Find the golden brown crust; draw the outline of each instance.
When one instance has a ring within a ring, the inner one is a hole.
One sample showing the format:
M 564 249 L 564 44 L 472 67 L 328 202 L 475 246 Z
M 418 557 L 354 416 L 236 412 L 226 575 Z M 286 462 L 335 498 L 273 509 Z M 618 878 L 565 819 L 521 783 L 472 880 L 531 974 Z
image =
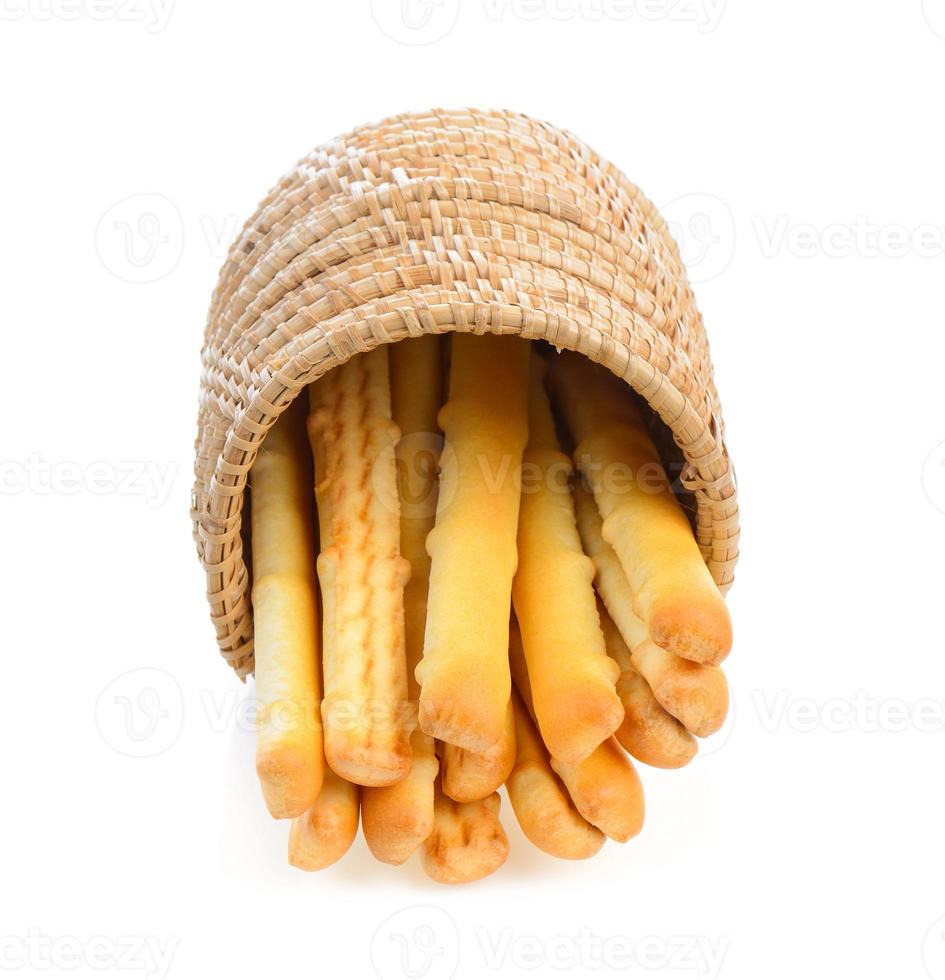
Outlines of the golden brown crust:
M 434 786 L 439 766 L 432 740 L 418 729 L 411 736 L 412 762 L 410 771 L 397 783 L 390 786 L 363 788 L 361 792 L 361 822 L 365 841 L 376 859 L 396 866 L 405 862 L 432 832 L 434 821 Z
M 256 766 L 266 804 L 273 817 L 279 819 L 299 816 L 315 801 L 322 783 L 324 766 L 321 725 L 319 717 L 320 698 L 317 611 L 310 470 L 306 443 L 304 404 L 290 406 L 269 433 L 250 472 L 252 500 L 252 542 L 255 574 L 252 592 L 255 620 L 256 652 L 257 743 Z
M 578 813 L 565 788 L 551 767 L 548 754 L 517 693 L 513 691 L 512 700 L 516 729 L 517 753 L 515 765 L 507 781 L 509 799 L 523 832 L 530 842 L 543 851 L 558 858 L 576 860 L 590 858 L 602 848 L 606 836 Z
M 578 485 L 575 489 L 574 496 L 579 529 L 585 550 L 595 564 L 595 584 L 602 600 L 631 653 L 632 664 L 646 680 L 659 704 L 695 735 L 705 738 L 723 725 L 728 709 L 728 687 L 721 668 L 698 664 L 672 654 L 654 643 L 641 620 L 634 614 L 629 584 L 614 550 L 603 540 L 600 516 L 594 501 L 588 492 Z
M 387 347 L 357 356 L 310 386 L 309 433 L 316 462 L 316 491 L 322 535 L 318 574 L 322 589 L 324 621 L 323 665 L 324 683 L 323 718 L 326 760 L 335 772 L 354 783 L 376 786 L 389 785 L 401 779 L 410 767 L 409 720 L 405 720 L 407 696 L 403 591 L 410 569 L 400 554 L 400 526 L 394 450 L 398 433 L 391 416 Z
M 421 685 L 419 720 L 425 733 L 474 752 L 487 752 L 503 737 L 510 686 L 507 658 L 507 635 L 512 583 L 517 561 L 516 536 L 520 495 L 518 477 L 527 435 L 527 388 L 529 345 L 514 337 L 455 334 L 452 339 L 449 399 L 439 415 L 445 439 L 436 524 L 427 541 L 431 564 L 424 655 L 416 673 Z
M 617 729 L 625 712 L 614 687 L 620 672 L 606 653 L 592 583 L 594 567 L 581 548 L 569 483 L 572 468 L 568 459 L 559 449 L 543 380 L 543 361 L 533 357 L 529 405 L 530 442 L 525 453 L 518 534 L 519 565 L 513 584 L 513 600 L 525 652 L 538 726 L 552 756 L 574 764 L 587 756 Z
M 552 758 L 551 765 L 566 787 L 576 808 L 585 819 L 609 837 L 619 842 L 625 842 L 638 834 L 643 826 L 645 809 L 642 785 L 635 768 L 614 737 L 610 737 L 580 764 L 571 765 Z
M 315 801 L 307 811 L 292 822 L 289 835 L 288 856 L 290 865 L 306 871 L 318 871 L 338 861 L 349 849 L 357 833 L 359 811 L 358 788 L 326 769 L 323 786 Z
M 674 656 L 648 639 L 645 634 L 636 634 L 635 644 L 632 648 L 634 665 L 646 680 L 658 702 L 697 737 L 706 738 L 718 731 L 724 723 L 729 708 L 729 692 L 724 674 L 720 668 L 702 665 Z M 629 638 L 634 642 L 632 633 Z
M 566 352 L 554 359 L 551 377 L 557 403 L 564 416 L 575 444 L 574 460 L 590 486 L 603 519 L 603 538 L 614 548 L 630 585 L 635 613 L 644 622 L 654 642 L 677 655 L 703 664 L 718 665 L 731 650 L 732 636 L 729 612 L 700 552 L 688 520 L 674 496 L 656 450 L 625 385 L 611 373 L 578 354 Z
M 400 507 L 401 553 L 412 570 L 404 594 L 407 679 L 411 710 L 411 725 L 416 723 L 416 700 L 420 690 L 413 674 L 422 654 L 430 563 L 424 542 L 433 525 L 436 502 L 437 413 L 440 405 L 441 354 L 439 337 L 428 336 L 395 344 L 389 352 L 393 419 L 402 433 L 397 448 L 397 482 Z M 395 785 L 361 790 L 361 821 L 365 839 L 375 858 L 394 865 L 404 863 L 432 832 L 434 817 L 434 784 L 439 767 L 432 738 L 415 728 L 410 737 L 412 760 L 410 771 Z
M 474 753 L 448 743 L 441 743 L 440 748 L 442 767 L 442 787 L 447 796 L 458 802 L 471 802 L 486 798 L 498 789 L 507 779 L 515 762 L 516 750 L 516 730 L 510 701 L 507 708 L 506 723 L 502 738 L 496 746 L 484 753 Z
M 551 757 L 550 764 L 566 788 L 575 807 L 584 819 L 613 839 L 624 843 L 641 831 L 644 817 L 644 800 L 642 786 L 634 767 L 615 739 L 610 737 L 593 751 L 587 758 L 576 764 L 569 764 Z M 530 681 L 524 655 L 518 643 L 513 640 L 510 644 L 510 665 L 516 688 L 525 707 L 534 721 L 535 716 L 530 687 Z
M 634 668 L 631 654 L 617 628 L 601 602 L 599 612 L 608 653 L 622 670 L 616 688 L 625 709 L 624 720 L 614 735 L 626 751 L 639 761 L 658 768 L 674 769 L 684 766 L 695 756 L 698 746 L 692 734 L 658 702 L 644 677 Z
M 469 803 L 458 803 L 448 798 L 437 783 L 435 802 L 434 830 L 423 844 L 423 867 L 428 876 L 439 883 L 454 884 L 475 881 L 492 874 L 505 862 L 509 850 L 508 841 L 499 819 L 500 797 L 495 793 L 482 800 Z
M 441 337 L 425 336 L 400 342 L 390 348 L 391 399 L 393 419 L 401 434 L 396 450 L 398 495 L 400 511 L 400 552 L 410 568 L 410 575 L 404 593 L 407 676 L 409 696 L 413 702 L 419 697 L 419 686 L 415 677 L 416 668 L 422 658 L 429 586 L 430 559 L 426 546 L 427 536 L 434 527 L 438 490 L 437 468 L 441 438 L 436 420 L 441 406 L 442 354 Z

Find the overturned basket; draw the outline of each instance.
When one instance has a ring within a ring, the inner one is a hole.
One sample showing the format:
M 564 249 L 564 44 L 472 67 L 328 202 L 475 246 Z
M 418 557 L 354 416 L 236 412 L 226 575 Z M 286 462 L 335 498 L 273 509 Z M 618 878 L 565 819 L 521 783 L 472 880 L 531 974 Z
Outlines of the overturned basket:
M 469 111 L 403 115 L 352 132 L 316 149 L 284 177 L 263 201 L 232 247 L 211 304 L 204 345 L 192 513 L 198 553 L 207 574 L 210 609 L 221 653 L 242 678 L 253 671 L 253 633 L 249 571 L 244 560 L 244 490 L 260 444 L 276 418 L 307 385 L 357 353 L 422 334 L 454 331 L 513 334 L 580 352 L 624 379 L 664 423 L 660 444 L 669 470 L 676 472 L 705 562 L 723 592 L 731 583 L 737 554 L 738 522 L 734 475 L 727 453 L 705 333 L 676 246 L 656 209 L 623 174 L 565 131 L 518 114 Z

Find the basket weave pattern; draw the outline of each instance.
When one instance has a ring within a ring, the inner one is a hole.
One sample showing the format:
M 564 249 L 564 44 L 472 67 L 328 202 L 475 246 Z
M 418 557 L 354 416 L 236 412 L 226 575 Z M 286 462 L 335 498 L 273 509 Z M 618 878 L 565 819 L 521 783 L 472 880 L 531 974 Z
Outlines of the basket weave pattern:
M 243 555 L 243 506 L 247 477 L 263 437 L 277 417 L 308 384 L 357 353 L 424 333 L 459 331 L 515 334 L 581 352 L 619 376 L 641 395 L 665 424 L 684 463 L 680 480 L 694 501 L 696 537 L 709 568 L 723 592 L 731 583 L 737 554 L 738 522 L 734 475 L 724 444 L 722 419 L 704 330 L 674 241 L 652 203 L 615 168 L 566 131 L 515 113 L 464 111 L 405 115 L 361 128 L 313 150 L 274 187 L 232 245 L 212 300 L 204 342 L 192 514 L 198 553 L 207 575 L 208 599 L 221 653 L 242 678 L 254 669 L 249 573 Z

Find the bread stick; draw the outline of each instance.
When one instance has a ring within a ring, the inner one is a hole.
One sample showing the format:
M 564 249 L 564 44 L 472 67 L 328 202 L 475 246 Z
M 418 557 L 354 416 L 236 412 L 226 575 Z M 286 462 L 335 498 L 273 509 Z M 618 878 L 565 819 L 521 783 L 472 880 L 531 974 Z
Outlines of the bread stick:
M 382 786 L 397 782 L 410 766 L 409 724 L 403 719 L 407 695 L 403 591 L 410 569 L 400 554 L 400 529 L 394 448 L 399 434 L 391 416 L 387 346 L 353 358 L 310 386 L 309 434 L 315 459 L 316 492 L 322 540 L 317 566 L 322 591 L 324 626 L 323 657 L 324 696 L 322 714 L 327 762 L 339 776 L 361 785 Z
M 432 832 L 434 820 L 434 790 L 439 764 L 430 738 L 418 729 L 411 734 L 412 762 L 408 772 L 398 783 L 384 787 L 366 787 L 361 790 L 361 822 L 365 840 L 374 857 L 385 863 L 399 865 L 405 862 Z
M 423 867 L 427 875 L 435 881 L 446 884 L 464 883 L 478 880 L 496 871 L 507 859 L 509 848 L 508 841 L 499 819 L 500 799 L 497 792 L 482 800 L 468 803 L 458 803 L 448 798 L 437 784 L 435 803 L 435 821 L 433 831 L 423 845 Z
M 614 550 L 603 540 L 600 516 L 593 498 L 579 485 L 575 485 L 574 497 L 579 529 L 585 551 L 595 564 L 595 584 L 606 608 L 630 651 L 632 664 L 646 680 L 659 704 L 695 735 L 705 738 L 722 727 L 728 708 L 728 687 L 722 670 L 718 667 L 700 665 L 670 653 L 653 642 L 644 625 L 633 611 L 629 584 Z
M 483 799 L 495 792 L 506 780 L 515 762 L 516 752 L 516 731 L 511 702 L 507 706 L 506 723 L 502 738 L 493 748 L 483 753 L 474 753 L 448 743 L 441 743 L 442 788 L 446 795 L 458 802 L 471 802 Z
M 682 724 L 659 704 L 645 679 L 633 666 L 631 654 L 611 617 L 601 603 L 599 609 L 601 624 L 608 652 L 622 671 L 616 687 L 625 711 L 624 719 L 614 735 L 623 748 L 639 761 L 658 768 L 674 769 L 684 766 L 696 755 L 698 745 L 695 738 Z
M 318 871 L 334 863 L 348 851 L 357 833 L 359 808 L 357 787 L 340 778 L 330 770 L 326 770 L 322 788 L 315 801 L 307 811 L 292 822 L 289 835 L 288 856 L 290 865 L 306 871 Z
M 732 633 L 728 610 L 700 552 L 688 520 L 672 492 L 658 455 L 626 386 L 611 373 L 578 354 L 566 352 L 555 358 L 551 375 L 553 391 L 576 446 L 573 458 L 592 490 L 603 520 L 603 538 L 614 548 L 630 584 L 634 612 L 642 620 L 654 642 L 674 654 L 699 663 L 718 665 L 731 649 Z
M 642 828 L 644 820 L 644 799 L 642 786 L 635 768 L 614 737 L 610 737 L 579 764 L 571 765 L 552 758 L 551 765 L 566 787 L 576 808 L 585 819 L 612 839 L 622 843 L 637 835 Z
M 560 449 L 544 384 L 545 361 L 533 354 L 529 400 L 529 442 L 524 455 L 518 537 L 519 562 L 513 585 L 513 603 L 521 633 L 539 732 L 553 757 L 572 764 L 585 758 L 618 728 L 625 711 L 614 688 L 620 671 L 606 653 L 593 587 L 594 563 L 584 554 L 577 529 L 570 487 L 571 464 Z
M 510 690 L 507 652 L 512 580 L 517 564 L 516 536 L 519 506 L 519 472 L 527 435 L 527 393 L 529 345 L 517 337 L 454 334 L 451 358 L 449 400 L 439 414 L 445 440 L 436 523 L 426 542 L 432 560 L 423 658 L 416 672 L 421 685 L 419 725 L 428 734 L 474 752 L 487 752 L 503 737 Z
M 569 764 L 551 757 L 550 765 L 566 787 L 574 805 L 582 817 L 609 837 L 623 843 L 640 832 L 644 817 L 644 800 L 642 787 L 636 770 L 615 739 L 611 736 L 595 749 L 587 758 L 576 764 Z M 528 672 L 523 652 L 514 640 L 510 645 L 510 665 L 516 688 L 533 721 L 535 717 Z
M 390 374 L 393 418 L 402 435 L 397 447 L 397 481 L 400 510 L 401 553 L 412 569 L 404 594 L 405 630 L 408 694 L 411 705 L 411 720 L 414 724 L 419 687 L 413 674 L 422 655 L 429 573 L 429 559 L 424 542 L 434 523 L 437 490 L 436 453 L 437 414 L 441 403 L 441 346 L 439 337 L 430 335 L 397 343 L 390 348 Z M 410 737 L 412 761 L 410 771 L 394 786 L 363 788 L 361 796 L 361 822 L 365 840 L 374 856 L 385 863 L 402 864 L 432 832 L 434 817 L 434 785 L 439 767 L 432 738 L 416 727 Z
M 426 546 L 427 537 L 434 526 L 438 487 L 437 465 L 439 453 L 439 434 L 437 418 L 442 402 L 441 342 L 438 336 L 429 335 L 395 344 L 390 349 L 391 386 L 393 420 L 402 435 L 396 448 L 398 496 L 400 511 L 400 552 L 410 569 L 410 576 L 404 590 L 405 634 L 408 691 L 412 702 L 419 698 L 419 686 L 414 674 L 423 654 L 430 572 L 430 559 Z
M 591 857 L 601 849 L 605 840 L 605 835 L 580 815 L 559 778 L 552 769 L 547 752 L 517 693 L 513 689 L 512 700 L 516 732 L 517 748 L 515 764 L 506 784 L 510 802 L 523 832 L 532 844 L 550 855 L 565 859 L 583 859 Z
M 269 431 L 250 472 L 253 570 L 252 598 L 254 611 L 256 696 L 258 711 L 256 766 L 266 804 L 273 817 L 280 819 L 299 816 L 314 802 L 322 783 L 324 764 L 321 726 L 316 583 L 309 455 L 305 432 L 305 401 L 292 404 Z

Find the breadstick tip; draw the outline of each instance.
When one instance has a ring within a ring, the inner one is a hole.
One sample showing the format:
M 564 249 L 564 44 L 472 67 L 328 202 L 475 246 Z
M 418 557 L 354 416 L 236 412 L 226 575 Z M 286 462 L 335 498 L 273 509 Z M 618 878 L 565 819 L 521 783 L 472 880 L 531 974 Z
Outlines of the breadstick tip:
M 721 596 L 716 597 L 711 595 L 695 597 L 685 594 L 659 596 L 651 603 L 649 627 L 654 643 L 694 662 L 710 665 L 718 665 L 730 652 L 733 638 L 731 620 L 725 603 Z

